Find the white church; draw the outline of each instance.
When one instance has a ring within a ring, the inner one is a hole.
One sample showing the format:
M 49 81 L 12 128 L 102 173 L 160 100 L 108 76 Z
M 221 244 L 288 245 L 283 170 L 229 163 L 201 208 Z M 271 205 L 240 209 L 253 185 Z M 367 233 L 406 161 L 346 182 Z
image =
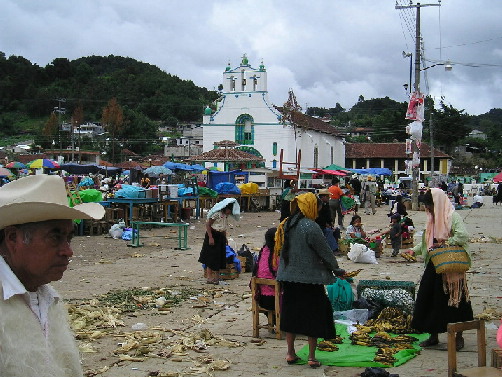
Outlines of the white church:
M 231 69 L 230 62 L 224 71 L 221 94 L 214 112 L 207 106 L 203 118 L 203 152 L 207 152 L 215 148 L 213 143 L 225 140 L 233 141 L 241 146 L 237 148 L 261 157 L 265 160 L 263 167 L 275 170 L 280 168 L 280 154 L 283 149 L 283 162 L 297 162 L 298 151 L 301 151 L 300 169 L 310 169 L 321 168 L 333 164 L 344 166 L 345 152 L 344 140 L 332 126 L 319 119 L 308 116 L 299 112 L 294 114 L 293 122 L 287 121 L 281 111 L 281 107 L 274 106 L 269 100 L 267 87 L 267 72 L 263 63 L 257 68 L 252 68 L 245 53 L 239 66 Z

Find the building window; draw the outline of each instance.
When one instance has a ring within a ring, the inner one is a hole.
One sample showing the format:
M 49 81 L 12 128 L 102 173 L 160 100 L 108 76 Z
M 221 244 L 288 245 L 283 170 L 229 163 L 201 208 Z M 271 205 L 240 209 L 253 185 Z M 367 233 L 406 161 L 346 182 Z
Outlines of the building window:
M 273 142 L 273 155 L 276 156 L 277 154 L 277 148 L 278 150 L 277 146 L 277 142 Z
M 316 145 L 314 148 L 314 153 L 313 157 L 314 161 L 314 167 L 317 168 L 318 168 L 318 157 L 319 153 L 318 148 Z
M 334 148 L 335 147 L 331 146 L 330 151 L 330 162 L 331 160 L 330 164 L 334 164 Z
M 272 168 L 275 168 L 273 169 L 277 168 L 277 160 L 273 160 L 272 163 Z
M 241 114 L 237 119 L 235 123 L 235 141 L 242 145 L 254 145 L 254 119 L 248 114 Z

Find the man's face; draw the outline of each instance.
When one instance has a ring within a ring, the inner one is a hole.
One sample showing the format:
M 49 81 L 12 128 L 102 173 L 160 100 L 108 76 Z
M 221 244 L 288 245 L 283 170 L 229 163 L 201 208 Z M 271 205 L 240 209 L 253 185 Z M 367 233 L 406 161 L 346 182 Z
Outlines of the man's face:
M 66 269 L 73 254 L 70 244 L 74 233 L 72 220 L 51 220 L 38 223 L 34 223 L 29 229 L 31 236 L 31 240 L 28 244 L 24 242 L 24 230 L 18 227 L 11 227 L 10 234 L 6 238 L 11 247 L 10 250 L 10 265 L 15 274 L 28 290 L 34 291 L 41 285 L 61 279 Z

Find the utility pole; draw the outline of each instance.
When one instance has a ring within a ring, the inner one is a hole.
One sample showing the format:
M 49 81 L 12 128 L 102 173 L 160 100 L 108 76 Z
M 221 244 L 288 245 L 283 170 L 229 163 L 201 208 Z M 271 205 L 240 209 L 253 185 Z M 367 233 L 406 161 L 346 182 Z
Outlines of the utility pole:
M 431 166 L 430 171 L 431 183 L 433 182 L 434 172 L 435 170 L 434 165 L 435 167 L 434 152 L 434 146 L 433 139 L 434 141 L 433 134 L 433 115 L 431 110 L 429 123 L 430 143 L 430 154 Z
M 54 107 L 54 111 L 58 113 L 58 128 L 59 140 L 60 150 L 60 154 L 61 156 L 62 147 L 61 130 L 62 132 L 61 114 L 64 114 L 66 111 L 66 109 L 61 107 L 61 103 L 67 102 L 65 98 L 57 98 L 56 101 L 58 101 L 58 106 Z
M 421 26 L 420 15 L 421 7 L 434 6 L 440 6 L 440 0 L 438 0 L 438 4 L 422 4 L 420 3 L 403 6 L 396 5 L 394 9 L 401 9 L 416 8 L 416 22 L 415 45 L 415 64 L 414 68 L 415 74 L 414 90 L 417 95 L 420 93 L 420 69 L 421 53 L 420 48 L 421 36 L 420 24 Z M 418 164 L 414 165 L 412 171 L 412 210 L 418 210 L 418 190 L 420 175 L 420 150 L 416 141 L 412 143 L 412 156 L 418 155 Z

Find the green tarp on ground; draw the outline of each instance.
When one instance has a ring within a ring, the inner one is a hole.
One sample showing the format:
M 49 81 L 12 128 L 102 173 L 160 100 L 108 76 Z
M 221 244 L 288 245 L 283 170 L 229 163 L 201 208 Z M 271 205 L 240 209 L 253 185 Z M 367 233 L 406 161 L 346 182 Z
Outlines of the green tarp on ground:
M 343 338 L 343 344 L 338 344 L 339 350 L 332 352 L 316 350 L 316 359 L 324 365 L 346 367 L 396 367 L 403 364 L 417 355 L 421 348 L 418 344 L 428 338 L 430 334 L 406 334 L 418 338 L 419 340 L 413 343 L 414 349 L 403 350 L 393 355 L 397 361 L 392 365 L 388 365 L 373 361 L 378 347 L 370 347 L 366 346 L 352 345 L 345 325 L 336 324 L 336 331 L 337 335 Z M 308 345 L 305 345 L 297 354 L 301 359 L 297 364 L 306 364 L 308 359 Z M 392 336 L 395 334 L 389 334 Z

